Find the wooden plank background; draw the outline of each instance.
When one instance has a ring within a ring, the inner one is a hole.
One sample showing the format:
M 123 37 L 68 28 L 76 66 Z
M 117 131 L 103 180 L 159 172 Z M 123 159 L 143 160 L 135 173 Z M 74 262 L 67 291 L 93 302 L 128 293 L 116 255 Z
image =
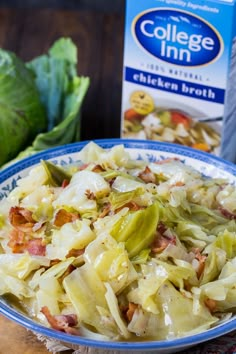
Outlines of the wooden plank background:
M 109 13 L 116 12 L 123 13 L 124 9 L 125 0 L 22 0 L 0 0 L 0 7 L 21 8 L 53 8 L 57 10 L 62 9 L 70 9 L 74 11 L 88 10 L 91 11 L 100 11 Z
M 31 2 L 34 6 L 25 6 L 31 1 L 9 1 L 0 1 L 0 47 L 13 51 L 25 61 L 29 60 L 45 52 L 54 41 L 62 36 L 70 36 L 78 48 L 78 74 L 91 77 L 91 84 L 83 108 L 81 139 L 86 140 L 105 138 L 119 137 L 120 131 L 120 118 L 122 75 L 124 21 L 124 0 L 115 1 L 113 6 L 104 7 L 100 4 L 110 3 L 110 1 L 94 1 L 90 0 L 78 1 L 74 10 L 63 9 L 70 1 L 58 1 L 59 7 L 55 7 L 56 1 L 47 0 L 49 7 L 42 6 L 46 1 L 41 2 L 33 0 Z M 4 2 L 9 7 L 1 7 Z

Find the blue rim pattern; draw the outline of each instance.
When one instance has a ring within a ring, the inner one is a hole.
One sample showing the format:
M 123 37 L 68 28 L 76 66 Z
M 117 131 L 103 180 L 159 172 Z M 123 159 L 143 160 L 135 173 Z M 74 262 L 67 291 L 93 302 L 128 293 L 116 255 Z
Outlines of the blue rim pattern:
M 115 139 L 108 139 L 92 140 L 104 148 L 110 148 L 115 145 L 122 144 L 127 148 L 134 149 L 140 149 L 153 150 L 162 152 L 166 152 L 185 156 L 214 166 L 218 168 L 226 171 L 235 176 L 236 176 L 236 165 L 228 161 L 221 159 L 221 158 L 202 151 L 197 150 L 180 145 L 161 142 L 156 142 L 145 140 L 124 139 Z M 44 158 L 50 159 L 61 156 L 65 154 L 65 149 L 67 154 L 72 153 L 79 152 L 89 141 L 84 141 L 82 142 L 74 143 L 45 150 L 15 163 L 15 164 L 6 168 L 2 171 L 0 171 L 0 184 L 6 179 L 10 177 L 21 170 L 37 163 Z
M 171 340 L 147 342 L 123 342 L 101 341 L 71 335 L 48 328 L 23 315 L 13 308 L 9 306 L 2 300 L 0 300 L 0 313 L 8 318 L 25 327 L 44 336 L 50 337 L 63 342 L 84 346 L 110 349 L 127 350 L 162 350 L 183 348 L 205 342 L 228 333 L 236 329 L 236 319 L 232 319 L 225 323 L 201 333 Z M 196 150 L 187 148 L 183 146 L 172 144 L 142 140 L 122 139 L 101 139 L 93 141 L 104 148 L 110 148 L 115 145 L 122 144 L 127 148 L 132 149 L 139 149 L 152 150 L 171 153 L 198 160 L 227 172 L 236 177 L 236 165 L 215 156 Z M 20 171 L 37 163 L 42 159 L 52 159 L 64 155 L 66 150 L 67 154 L 78 152 L 90 141 L 84 141 L 50 149 L 39 153 L 20 161 L 0 172 L 0 184 Z

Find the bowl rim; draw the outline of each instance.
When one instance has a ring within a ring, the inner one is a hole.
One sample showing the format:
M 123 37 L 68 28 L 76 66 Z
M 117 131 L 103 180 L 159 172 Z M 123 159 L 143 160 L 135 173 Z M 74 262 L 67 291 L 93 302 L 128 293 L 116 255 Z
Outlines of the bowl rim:
M 63 156 L 65 149 L 67 154 L 79 152 L 84 146 L 90 142 L 93 142 L 105 148 L 110 148 L 115 145 L 123 144 L 125 148 L 134 149 L 154 150 L 162 152 L 175 153 L 190 158 L 195 159 L 221 169 L 225 170 L 236 177 L 236 164 L 209 153 L 185 146 L 172 143 L 138 139 L 132 139 L 112 138 L 110 139 L 102 139 L 86 140 L 54 147 L 36 153 L 7 166 L 2 170 L 0 170 L 0 183 L 4 183 L 4 180 L 12 176 L 16 173 L 37 163 L 39 163 L 42 158 L 46 157 L 50 159 L 57 157 Z
M 19 312 L 5 303 L 0 298 L 0 314 L 1 314 L 35 333 L 66 343 L 99 348 L 126 350 L 155 350 L 184 348 L 208 341 L 226 334 L 236 329 L 236 317 L 200 333 L 194 334 L 188 336 L 166 340 L 156 341 L 131 342 L 127 341 L 116 342 L 112 341 L 101 341 L 84 337 L 76 336 L 54 330 L 39 323 Z M 63 156 L 66 152 L 66 154 L 79 152 L 85 145 L 92 141 L 104 148 L 110 148 L 115 145 L 123 144 L 125 148 L 132 149 L 136 149 L 153 150 L 163 152 L 173 153 L 201 161 L 205 163 L 226 171 L 236 177 L 236 165 L 219 157 L 197 150 L 180 145 L 162 142 L 145 140 L 127 139 L 113 138 L 115 139 L 101 139 L 87 140 L 56 147 L 48 149 L 23 159 L 10 165 L 0 172 L 0 184 L 20 171 L 25 169 L 38 163 L 44 158 L 51 159 Z
M 152 350 L 180 348 L 197 345 L 213 339 L 218 338 L 235 330 L 236 328 L 236 318 L 233 318 L 226 322 L 202 332 L 183 337 L 158 341 L 145 341 L 141 342 L 129 341 L 101 341 L 80 336 L 76 336 L 55 330 L 51 328 L 44 326 L 23 314 L 5 304 L 0 299 L 0 313 L 9 319 L 30 330 L 36 334 L 51 338 L 65 343 L 98 348 L 102 349 L 103 348 L 114 350 L 114 349 L 123 350 Z

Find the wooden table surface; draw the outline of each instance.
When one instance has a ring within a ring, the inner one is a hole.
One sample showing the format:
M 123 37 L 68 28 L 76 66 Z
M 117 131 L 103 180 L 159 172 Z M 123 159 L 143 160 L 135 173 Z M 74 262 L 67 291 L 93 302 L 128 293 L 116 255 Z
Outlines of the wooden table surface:
M 120 130 L 120 114 L 123 52 L 123 33 L 124 17 L 122 12 L 115 7 L 106 8 L 91 6 L 92 2 L 81 1 L 81 10 L 78 5 L 75 10 L 65 10 L 54 8 L 27 7 L 22 9 L 22 0 L 20 7 L 2 8 L 0 0 L 0 47 L 13 51 L 25 61 L 29 60 L 45 52 L 56 39 L 62 36 L 70 36 L 78 47 L 78 74 L 90 76 L 91 84 L 83 107 L 81 140 L 89 140 L 100 138 L 118 137 Z M 36 339 L 35 335 L 11 321 L 0 316 L 0 354 L 44 354 L 49 353 L 43 344 Z M 6 4 L 12 2 L 7 0 Z
M 4 354 L 8 353 L 15 354 L 48 354 L 49 352 L 43 343 L 37 340 L 36 336 L 32 333 L 21 326 L 16 324 L 12 321 L 11 321 L 0 315 L 0 354 Z
M 52 353 L 46 349 L 45 344 L 38 340 L 35 334 L 23 327 L 8 319 L 1 315 L 0 316 L 0 354 L 7 354 L 5 353 L 14 354 L 47 354 Z M 68 350 L 64 351 L 60 351 L 60 354 L 69 354 L 73 353 L 73 350 Z

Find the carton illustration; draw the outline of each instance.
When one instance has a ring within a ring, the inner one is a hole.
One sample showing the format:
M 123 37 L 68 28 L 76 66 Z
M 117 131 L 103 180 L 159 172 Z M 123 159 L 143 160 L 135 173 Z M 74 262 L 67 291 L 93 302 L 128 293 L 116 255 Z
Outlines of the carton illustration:
M 226 105 L 227 90 L 229 86 L 230 67 L 235 33 L 235 4 L 231 1 L 137 0 L 126 0 L 126 13 L 124 59 L 121 137 L 126 138 L 146 139 L 171 142 L 188 146 L 218 155 L 222 154 L 223 144 L 225 112 L 227 112 Z

